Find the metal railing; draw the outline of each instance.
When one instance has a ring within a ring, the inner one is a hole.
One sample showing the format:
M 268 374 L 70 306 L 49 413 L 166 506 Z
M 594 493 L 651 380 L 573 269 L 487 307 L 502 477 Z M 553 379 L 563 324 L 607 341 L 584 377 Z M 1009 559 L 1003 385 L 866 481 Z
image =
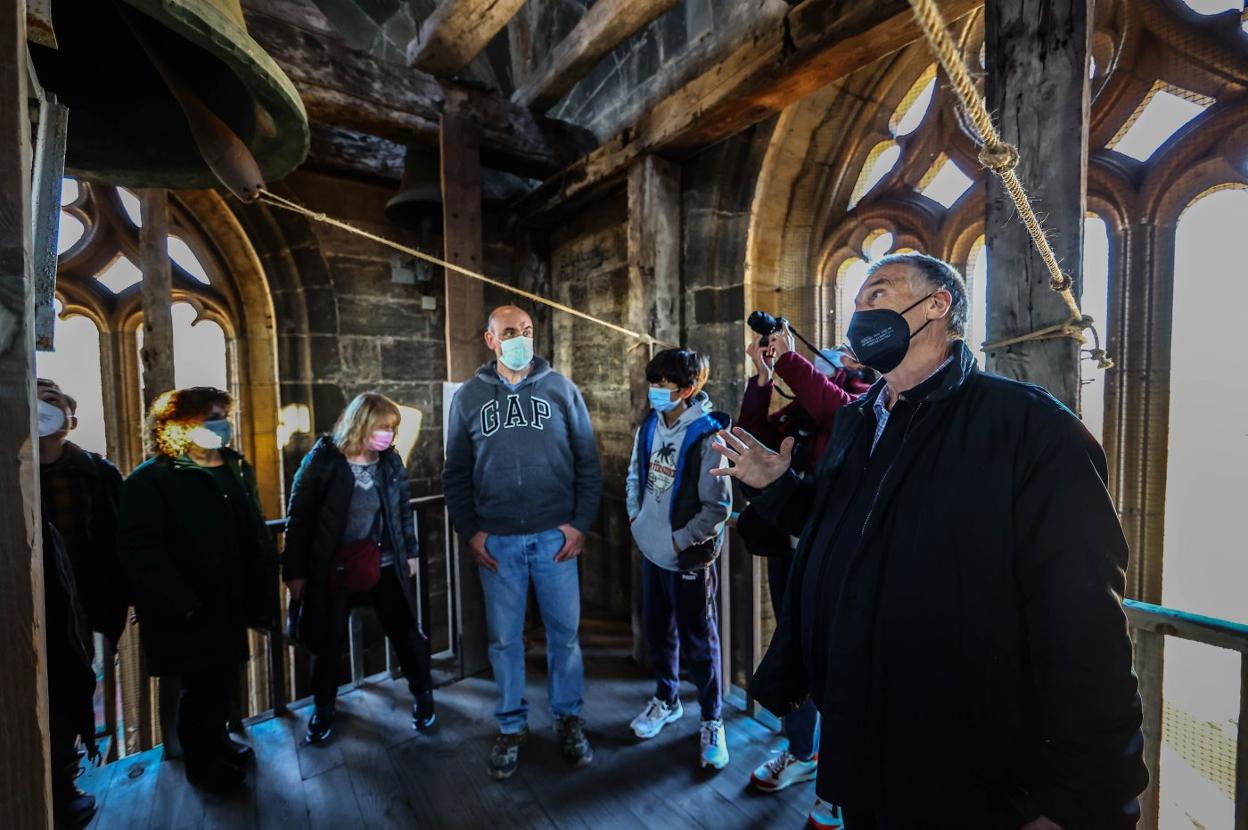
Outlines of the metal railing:
M 287 643 L 285 628 L 288 597 L 284 585 L 279 585 L 275 628 L 264 632 L 268 640 L 269 680 L 268 685 L 270 712 L 283 713 L 295 699 L 289 690 L 294 684 L 286 683 L 288 675 L 293 679 L 295 673 L 293 647 Z M 359 617 L 353 612 L 349 619 L 349 633 L 348 638 L 351 672 L 351 687 L 381 674 L 394 675 L 397 662 L 387 640 L 383 639 L 386 659 L 384 672 L 370 674 L 365 666 L 366 639 Z M 417 586 L 418 615 L 423 631 L 430 631 L 430 555 L 443 555 L 422 545 L 422 554 L 418 561 Z M 419 512 L 422 507 L 442 503 L 442 494 L 411 498 L 413 509 Z M 267 526 L 276 536 L 284 531 L 286 518 L 265 521 Z M 434 659 L 453 655 L 453 649 L 434 654 Z M 448 642 L 453 643 L 455 638 L 449 635 Z M 418 531 L 425 524 L 418 521 Z
M 1171 637 L 1238 652 L 1240 656 L 1240 679 L 1237 733 L 1235 745 L 1234 830 L 1248 830 L 1248 625 L 1236 623 L 1133 600 L 1125 600 L 1123 604 L 1135 637 L 1136 647 L 1135 661 L 1144 711 L 1144 727 L 1146 762 L 1150 773 L 1150 785 L 1143 798 L 1142 830 L 1158 830 L 1161 786 L 1160 769 L 1162 735 L 1164 638 Z
M 115 660 L 103 660 L 103 723 L 96 739 L 101 742 L 105 762 L 148 749 L 163 742 L 170 758 L 181 754 L 172 726 L 178 691 L 176 683 L 161 683 L 147 675 L 138 640 L 140 627 L 130 626 L 118 646 Z M 237 722 L 248 718 L 283 712 L 306 697 L 310 668 L 309 656 L 287 641 L 285 630 L 288 594 L 280 579 L 273 592 L 275 604 L 272 627 L 250 630 L 251 657 L 243 670 L 231 720 Z M 450 580 L 454 565 L 450 546 L 445 543 L 450 534 L 441 494 L 412 498 L 422 550 L 417 573 L 417 609 L 423 630 L 447 646 L 434 653 L 435 666 L 455 657 L 455 637 Z M 350 686 L 396 674 L 398 665 L 387 640 L 376 625 L 365 626 L 359 614 L 352 612 L 349 623 Z M 276 538 L 281 536 L 286 519 L 267 520 L 265 524 Z M 448 612 L 431 621 L 433 605 L 445 603 Z M 435 573 L 437 603 L 431 603 L 431 569 Z M 384 652 L 384 668 L 378 671 L 379 652 Z
M 1240 657 L 1240 680 L 1234 780 L 1234 830 L 1248 830 L 1248 625 L 1128 599 L 1123 604 L 1135 643 L 1135 661 L 1144 713 L 1145 756 L 1151 782 L 1143 797 L 1142 830 L 1159 830 L 1160 782 L 1165 637 L 1170 637 L 1237 652 Z M 441 494 L 412 499 L 412 504 L 424 521 L 417 522 L 423 537 L 429 534 L 431 525 L 440 529 L 442 545 L 423 545 L 417 573 L 419 613 L 424 631 L 445 638 L 445 648 L 435 651 L 434 661 L 455 659 L 458 640 L 455 606 L 455 544 L 444 510 L 429 510 L 443 501 Z M 279 583 L 276 627 L 256 634 L 262 638 L 267 671 L 261 681 L 268 708 L 242 714 L 250 716 L 282 712 L 301 698 L 290 693 L 297 688 L 296 650 L 287 642 L 284 631 L 287 603 L 286 589 Z M 364 651 L 378 648 L 378 642 L 368 643 L 358 618 L 353 612 L 350 624 L 351 687 L 392 674 L 396 664 L 387 642 L 384 672 L 366 670 Z M 445 615 L 431 621 L 431 557 L 440 557 L 438 585 L 444 590 Z M 140 751 L 158 743 L 154 724 L 140 723 Z M 140 710 L 154 708 L 146 686 L 139 688 Z M 732 603 L 726 592 L 721 598 L 725 629 Z M 265 522 L 276 535 L 284 531 L 285 518 Z M 105 696 L 112 713 L 118 708 L 112 695 Z M 721 588 L 729 582 L 727 575 L 721 575 Z M 113 750 L 109 760 L 126 753 Z M 106 687 L 113 673 L 106 670 Z M 161 722 L 168 723 L 169 718 L 162 713 Z

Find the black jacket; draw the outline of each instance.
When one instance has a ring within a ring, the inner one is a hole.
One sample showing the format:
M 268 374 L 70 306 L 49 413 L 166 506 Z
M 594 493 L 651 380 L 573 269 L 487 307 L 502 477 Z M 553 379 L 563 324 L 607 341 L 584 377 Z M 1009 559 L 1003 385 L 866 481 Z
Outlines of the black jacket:
M 92 756 L 95 751 L 95 721 L 93 701 L 96 684 L 86 615 L 79 602 L 73 570 L 61 536 L 55 526 L 45 519 L 42 524 L 43 539 L 45 634 L 45 664 L 47 668 L 48 710 L 53 769 L 70 758 L 77 761 L 73 751 L 75 737 L 79 737 Z
M 1067 830 L 1112 830 L 1134 826 L 1147 776 L 1142 760 L 1141 711 L 1125 617 L 1121 607 L 1128 550 L 1106 484 L 1104 454 L 1074 415 L 1041 388 L 978 372 L 970 349 L 958 343 L 955 362 L 915 410 L 897 456 L 874 496 L 853 559 L 835 564 L 845 573 L 830 610 L 831 630 L 801 631 L 803 581 L 820 577 L 808 571 L 812 545 L 824 522 L 837 522 L 847 506 L 825 501 L 850 456 L 859 457 L 874 434 L 873 405 L 884 384 L 838 412 L 832 437 L 811 484 L 787 474 L 753 500 L 787 532 L 802 536 L 775 636 L 749 688 L 763 706 L 784 715 L 811 694 L 823 714 L 818 791 L 823 798 L 853 807 L 917 810 L 947 828 L 1015 828 L 1043 813 Z M 865 651 L 836 621 L 860 614 L 864 602 L 875 618 L 864 661 L 845 657 Z M 854 766 L 874 758 L 878 775 L 864 788 Z M 838 676 L 807 677 L 815 652 Z M 861 576 L 883 562 L 873 581 Z
M 122 484 L 122 476 L 115 466 L 103 457 L 66 440 L 61 458 L 51 464 L 41 465 L 44 513 L 60 531 L 78 587 L 78 598 L 86 614 L 90 629 L 104 634 L 115 648 L 125 627 L 131 602 L 123 568 L 117 552 L 117 526 Z M 71 498 L 64 503 L 54 495 L 57 491 L 67 493 Z
M 227 448 L 221 451 L 226 465 L 246 496 L 247 527 L 237 528 L 237 514 L 214 476 L 188 459 L 157 456 L 138 466 L 123 484 L 119 528 L 119 550 L 133 593 L 149 672 L 156 677 L 243 664 L 249 657 L 246 627 L 269 628 L 275 625 L 277 593 L 276 552 L 271 534 L 264 524 L 253 469 L 240 454 Z
M 300 643 L 316 654 L 325 643 L 330 575 L 335 552 L 341 543 L 355 482 L 347 461 L 329 436 L 321 436 L 302 461 L 293 479 L 289 503 L 282 561 L 284 581 L 306 578 L 300 627 Z M 405 593 L 413 619 L 418 619 L 414 582 L 408 575 L 406 560 L 417 558 L 419 553 L 409 484 L 403 462 L 396 451 L 389 449 L 381 453 L 378 466 L 384 532 L 389 534 L 390 547 L 396 553 L 393 566 Z

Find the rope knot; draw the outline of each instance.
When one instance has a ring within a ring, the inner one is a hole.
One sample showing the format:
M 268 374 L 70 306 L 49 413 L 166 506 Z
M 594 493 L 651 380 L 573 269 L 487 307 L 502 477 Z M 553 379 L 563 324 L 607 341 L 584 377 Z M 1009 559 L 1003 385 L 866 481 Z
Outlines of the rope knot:
M 1050 287 L 1054 292 L 1061 293 L 1065 292 L 1071 289 L 1073 285 L 1073 281 L 1071 277 L 1063 272 L 1055 272 L 1050 281 Z
M 983 146 L 979 154 L 979 161 L 984 167 L 1001 174 L 1011 171 L 1018 165 L 1020 157 L 1017 148 L 1011 144 L 1003 142 L 997 142 Z

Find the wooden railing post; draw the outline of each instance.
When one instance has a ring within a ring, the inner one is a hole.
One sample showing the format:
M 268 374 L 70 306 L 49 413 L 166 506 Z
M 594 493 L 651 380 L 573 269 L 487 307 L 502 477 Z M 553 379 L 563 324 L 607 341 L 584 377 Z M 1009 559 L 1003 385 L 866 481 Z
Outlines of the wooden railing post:
M 1144 757 L 1149 774 L 1149 786 L 1141 796 L 1141 815 L 1140 830 L 1157 830 L 1159 818 L 1160 752 L 1162 736 L 1162 694 L 1164 670 L 1164 635 L 1138 628 L 1135 632 L 1135 667 L 1137 672 L 1143 711 Z
M 1248 652 L 1241 652 L 1241 665 L 1236 749 L 1234 826 L 1235 830 L 1248 830 Z

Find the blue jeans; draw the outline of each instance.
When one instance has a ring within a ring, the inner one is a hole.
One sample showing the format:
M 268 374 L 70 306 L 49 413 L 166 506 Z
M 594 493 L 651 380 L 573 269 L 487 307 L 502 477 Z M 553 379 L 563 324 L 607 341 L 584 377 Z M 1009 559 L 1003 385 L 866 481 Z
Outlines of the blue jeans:
M 783 719 L 785 733 L 789 741 L 789 752 L 801 760 L 809 760 L 817 753 L 819 740 L 819 713 L 813 701 L 807 700 L 800 708 Z M 775 616 L 779 617 L 783 606 L 792 560 L 792 556 L 768 556 L 767 563 L 769 589 Z
M 564 543 L 562 531 L 555 529 L 539 533 L 509 536 L 489 535 L 486 542 L 487 551 L 497 562 L 497 572 L 479 568 L 484 593 L 489 644 L 489 658 L 500 696 L 495 715 L 502 733 L 513 734 L 524 730 L 527 723 L 528 704 L 524 697 L 525 683 L 525 658 L 523 636 L 529 582 L 533 584 L 546 634 L 548 673 L 548 693 L 552 714 L 556 716 L 578 715 L 582 709 L 583 665 L 578 636 L 580 602 L 577 560 L 555 562 L 554 557 Z

